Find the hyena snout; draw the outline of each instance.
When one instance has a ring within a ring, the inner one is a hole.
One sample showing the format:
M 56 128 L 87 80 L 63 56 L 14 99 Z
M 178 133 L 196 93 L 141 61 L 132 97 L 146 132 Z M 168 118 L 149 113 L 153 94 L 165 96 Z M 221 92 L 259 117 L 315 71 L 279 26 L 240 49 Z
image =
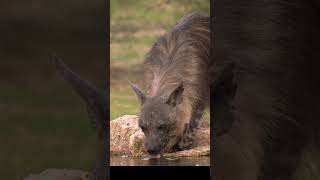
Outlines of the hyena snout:
M 145 145 L 147 152 L 152 155 L 157 155 L 161 153 L 163 148 L 163 144 L 161 142 L 160 138 L 157 136 L 150 136 L 146 138 Z

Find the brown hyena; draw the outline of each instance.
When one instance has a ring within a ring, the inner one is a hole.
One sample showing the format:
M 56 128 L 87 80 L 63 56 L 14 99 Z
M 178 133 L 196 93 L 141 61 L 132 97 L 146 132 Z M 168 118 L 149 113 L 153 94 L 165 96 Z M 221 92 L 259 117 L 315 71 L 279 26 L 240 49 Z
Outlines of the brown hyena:
M 209 88 L 207 74 L 208 68 L 210 63 L 209 58 L 209 42 L 210 44 L 209 16 L 199 13 L 193 13 L 183 16 L 171 30 L 158 39 L 149 52 L 144 62 L 147 91 L 146 95 L 138 86 L 131 84 L 130 85 L 137 95 L 141 105 L 141 111 L 139 121 L 140 126 L 145 135 L 145 146 L 149 154 L 155 155 L 176 150 L 188 148 L 192 143 L 192 134 L 195 127 L 197 127 L 198 121 L 201 117 L 206 106 L 209 102 Z

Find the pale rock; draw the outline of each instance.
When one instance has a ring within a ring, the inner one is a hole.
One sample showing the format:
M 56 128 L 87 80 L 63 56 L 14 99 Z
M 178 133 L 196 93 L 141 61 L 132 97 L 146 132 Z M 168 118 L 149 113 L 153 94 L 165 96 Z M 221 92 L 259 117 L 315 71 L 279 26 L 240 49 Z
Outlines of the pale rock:
M 138 116 L 132 115 L 125 115 L 110 122 L 110 150 L 111 154 L 115 155 L 119 155 L 126 154 L 134 156 L 141 156 L 139 155 L 147 154 L 143 143 L 144 139 L 144 135 L 138 125 Z M 193 156 L 210 156 L 210 127 L 209 122 L 205 120 L 201 120 L 199 126 L 195 132 L 195 136 L 192 147 L 191 149 L 180 151 L 173 153 L 167 153 L 163 156 L 175 156 L 179 157 L 186 156 L 192 157 Z

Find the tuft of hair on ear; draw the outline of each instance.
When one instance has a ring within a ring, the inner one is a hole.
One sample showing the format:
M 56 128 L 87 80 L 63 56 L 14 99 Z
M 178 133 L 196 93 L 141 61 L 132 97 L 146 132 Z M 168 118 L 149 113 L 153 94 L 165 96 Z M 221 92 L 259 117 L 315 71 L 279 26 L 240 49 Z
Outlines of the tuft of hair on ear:
M 133 89 L 136 94 L 138 99 L 140 103 L 140 105 L 143 105 L 146 99 L 146 95 L 145 92 L 136 85 L 132 83 L 129 81 L 128 82 L 128 83 L 131 88 L 132 89 Z
M 183 100 L 182 95 L 184 90 L 184 86 L 182 80 L 178 85 L 170 94 L 166 101 L 166 103 L 172 106 L 175 106 L 181 103 L 182 103 L 182 98 Z

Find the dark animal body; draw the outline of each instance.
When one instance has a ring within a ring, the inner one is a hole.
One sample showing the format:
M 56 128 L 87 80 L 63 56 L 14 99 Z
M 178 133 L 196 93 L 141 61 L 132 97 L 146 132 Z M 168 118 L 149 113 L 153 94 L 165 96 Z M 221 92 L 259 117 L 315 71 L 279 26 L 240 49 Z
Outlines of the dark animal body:
M 209 56 L 209 44 L 210 40 L 209 21 L 209 17 L 200 13 L 191 13 L 182 17 L 172 29 L 158 39 L 149 52 L 144 62 L 147 92 L 145 93 L 135 85 L 131 84 L 131 86 L 136 92 L 141 103 L 141 110 L 139 124 L 145 135 L 145 146 L 150 154 L 160 154 L 164 152 L 169 152 L 190 147 L 192 143 L 192 135 L 194 128 L 198 126 L 198 121 L 201 117 L 206 106 L 209 102 L 208 68 L 210 63 Z
M 320 80 L 319 76 L 320 58 L 319 48 L 320 36 L 320 1 L 286 0 L 273 1 L 251 0 L 236 1 L 232 0 L 216 1 L 213 11 L 214 17 L 212 21 L 213 29 L 213 37 L 212 56 L 215 64 L 211 67 L 210 75 L 214 80 L 211 88 L 212 118 L 212 128 L 222 133 L 214 134 L 212 140 L 213 145 L 212 154 L 212 178 L 220 180 L 290 180 L 294 179 L 302 160 L 303 153 L 310 144 L 319 153 L 319 134 L 320 122 L 319 118 L 320 108 Z M 320 166 L 313 165 L 311 169 L 316 167 L 313 178 L 319 179 Z M 314 176 L 318 173 L 318 177 Z

